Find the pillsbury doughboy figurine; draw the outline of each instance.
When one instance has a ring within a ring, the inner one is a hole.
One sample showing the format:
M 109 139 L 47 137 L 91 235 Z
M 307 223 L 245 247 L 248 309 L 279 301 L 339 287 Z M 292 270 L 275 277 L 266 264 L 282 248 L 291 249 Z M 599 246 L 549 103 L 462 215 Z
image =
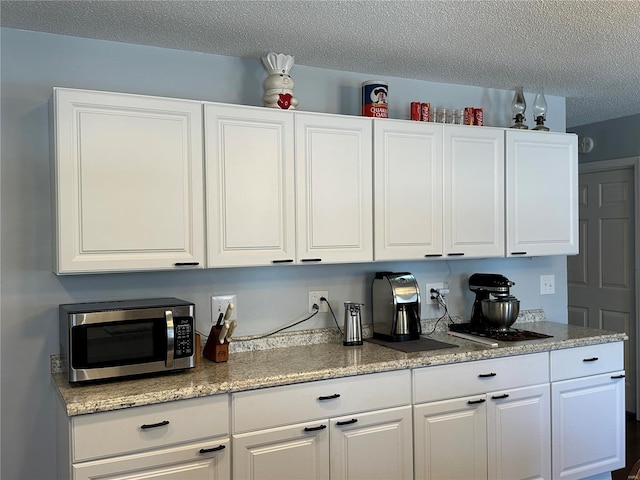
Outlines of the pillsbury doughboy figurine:
M 272 108 L 285 109 L 295 109 L 298 104 L 298 99 L 293 96 L 294 81 L 289 74 L 289 70 L 293 67 L 294 61 L 294 57 L 289 55 L 277 54 L 272 52 L 261 58 L 263 63 L 269 74 L 264 83 L 265 90 L 263 98 L 264 106 Z

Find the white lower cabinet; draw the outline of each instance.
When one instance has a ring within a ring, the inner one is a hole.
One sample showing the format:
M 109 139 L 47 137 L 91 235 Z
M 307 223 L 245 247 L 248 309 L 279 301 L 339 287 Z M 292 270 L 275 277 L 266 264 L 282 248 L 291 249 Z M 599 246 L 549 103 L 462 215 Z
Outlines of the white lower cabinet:
M 407 406 L 364 413 L 330 420 L 330 460 L 332 480 L 370 480 L 409 479 L 413 478 L 412 459 L 412 425 L 411 406 Z
M 77 480 L 138 480 L 143 479 L 166 480 L 216 480 L 229 479 L 230 454 L 229 449 L 229 439 L 225 438 L 222 442 L 203 442 L 148 452 L 74 464 L 72 468 L 72 479 Z
M 218 395 L 207 397 L 70 417 L 60 407 L 57 420 L 58 436 L 58 478 L 76 480 L 101 479 L 140 479 L 144 478 L 182 480 L 228 480 L 230 476 L 231 455 L 230 448 L 228 395 Z
M 301 384 L 233 394 L 232 410 L 233 426 L 233 478 L 238 480 L 279 479 L 355 479 L 368 480 L 413 479 L 412 457 L 411 398 L 410 372 L 405 370 Z
M 551 351 L 553 458 L 553 478 L 571 480 L 584 478 L 625 467 L 625 387 L 623 365 L 623 342 Z
M 486 478 L 487 467 L 486 404 L 483 397 L 464 397 L 417 405 L 414 408 L 414 459 L 416 479 L 435 480 L 452 478 L 465 479 Z
M 508 480 L 520 478 L 533 479 L 551 479 L 551 460 L 550 441 L 551 435 L 550 412 L 550 384 L 544 384 L 497 392 L 487 395 L 488 478 Z
M 414 371 L 414 452 L 415 478 L 432 480 L 453 479 L 551 479 L 550 405 L 548 353 L 534 354 L 418 369 Z
M 328 420 L 324 420 L 312 423 L 291 425 L 242 434 L 234 435 L 233 440 L 234 447 L 233 462 L 233 479 L 269 479 L 280 480 L 329 479 L 329 443 Z

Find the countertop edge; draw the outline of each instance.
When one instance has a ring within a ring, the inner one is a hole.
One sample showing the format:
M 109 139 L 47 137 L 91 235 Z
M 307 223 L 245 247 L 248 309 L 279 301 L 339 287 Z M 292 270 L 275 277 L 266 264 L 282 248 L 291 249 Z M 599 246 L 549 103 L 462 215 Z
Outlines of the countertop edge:
M 502 341 L 500 347 L 487 347 L 463 340 L 456 339 L 451 343 L 456 343 L 460 348 L 453 351 L 445 351 L 427 355 L 394 353 L 394 359 L 382 361 L 371 361 L 359 364 L 310 369 L 303 371 L 293 371 L 288 367 L 283 367 L 274 374 L 262 375 L 248 375 L 244 378 L 227 381 L 192 381 L 183 386 L 172 386 L 171 375 L 160 377 L 154 380 L 162 385 L 154 390 L 141 388 L 135 393 L 126 393 L 122 395 L 110 391 L 109 385 L 113 386 L 119 383 L 114 382 L 97 387 L 110 392 L 101 396 L 98 390 L 91 398 L 92 386 L 70 386 L 63 373 L 52 373 L 52 380 L 68 417 L 117 410 L 121 409 L 242 391 L 360 375 L 424 367 L 543 352 L 576 347 L 623 341 L 628 338 L 624 333 L 589 330 L 586 336 L 567 339 L 553 338 L 542 341 L 518 342 L 515 346 Z M 270 355 L 284 354 L 289 348 L 280 348 L 280 352 L 270 353 Z M 375 345 L 366 348 L 384 348 L 389 355 L 388 348 Z M 144 386 L 144 380 L 134 380 L 128 382 L 141 382 L 140 387 Z M 203 368 L 215 368 L 213 363 Z M 454 339 L 443 334 L 443 338 Z M 571 330 L 571 326 L 566 326 L 567 331 Z

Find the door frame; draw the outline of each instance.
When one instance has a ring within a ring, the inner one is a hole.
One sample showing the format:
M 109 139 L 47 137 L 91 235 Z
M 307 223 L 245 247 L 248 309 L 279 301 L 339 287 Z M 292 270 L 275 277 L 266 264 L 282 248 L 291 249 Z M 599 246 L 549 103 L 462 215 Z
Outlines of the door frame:
M 634 218 L 635 226 L 634 230 L 635 238 L 635 249 L 634 253 L 635 257 L 635 324 L 636 370 L 636 419 L 640 421 L 640 156 L 598 161 L 593 162 L 579 163 L 579 174 L 590 173 L 621 169 L 622 168 L 632 168 L 633 172 L 635 193 Z

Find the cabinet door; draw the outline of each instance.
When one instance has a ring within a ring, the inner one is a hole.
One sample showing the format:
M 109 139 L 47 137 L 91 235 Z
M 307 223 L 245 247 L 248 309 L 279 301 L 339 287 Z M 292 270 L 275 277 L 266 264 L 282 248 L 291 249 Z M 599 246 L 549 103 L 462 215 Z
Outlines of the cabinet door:
M 233 474 L 235 479 L 242 480 L 316 480 L 329 479 L 329 432 L 327 427 L 328 421 L 324 420 L 313 423 L 301 424 L 241 434 L 233 435 Z
M 207 227 L 208 267 L 261 265 L 295 261 L 295 228 L 294 155 L 293 113 L 278 110 L 215 104 L 205 104 Z
M 484 395 L 428 403 L 414 406 L 414 460 L 416 480 L 476 479 L 487 479 L 486 399 Z
M 73 475 L 72 480 L 138 480 L 143 479 L 166 480 L 230 480 L 230 464 L 229 439 L 225 438 L 221 441 L 214 441 L 177 447 L 137 454 L 79 463 L 72 466 Z
M 396 408 L 331 419 L 330 443 L 331 479 L 352 480 L 390 480 L 413 479 L 412 425 L 411 406 Z
M 59 274 L 71 273 L 174 269 L 204 265 L 204 229 L 202 127 L 202 105 L 198 102 L 102 92 L 55 89 L 54 94 L 55 128 L 55 156 L 52 179 L 55 194 L 54 271 Z
M 488 394 L 487 419 L 488 454 L 488 478 L 498 480 L 535 479 L 551 479 L 551 447 L 550 390 L 549 384 L 496 392 Z
M 372 132 L 371 119 L 333 115 L 299 113 L 295 112 L 296 139 L 297 239 L 299 262 L 306 263 L 368 262 L 373 260 L 372 199 Z
M 491 257 L 504 256 L 504 129 L 482 128 L 463 126 L 444 126 L 444 250 L 447 257 Z
M 421 259 L 427 257 L 441 257 L 443 252 L 442 241 L 442 190 L 443 186 L 442 169 L 442 125 L 425 123 L 387 120 L 374 120 L 374 189 L 375 195 L 374 236 L 375 260 Z
M 566 255 L 578 254 L 578 173 L 577 136 L 572 134 L 506 131 L 506 138 L 507 256 Z
M 553 479 L 579 479 L 625 467 L 625 418 L 624 371 L 552 383 L 552 431 Z

